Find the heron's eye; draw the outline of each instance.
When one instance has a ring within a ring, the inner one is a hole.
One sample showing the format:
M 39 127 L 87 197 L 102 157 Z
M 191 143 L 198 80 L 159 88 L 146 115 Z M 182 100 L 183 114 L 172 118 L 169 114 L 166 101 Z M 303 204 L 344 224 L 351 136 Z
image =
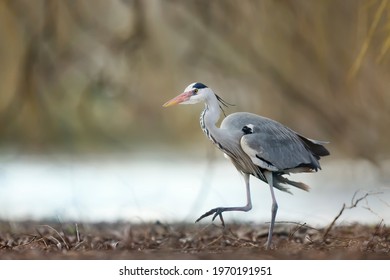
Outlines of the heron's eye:
M 196 87 L 193 91 L 193 94 L 197 94 L 198 93 L 198 89 Z

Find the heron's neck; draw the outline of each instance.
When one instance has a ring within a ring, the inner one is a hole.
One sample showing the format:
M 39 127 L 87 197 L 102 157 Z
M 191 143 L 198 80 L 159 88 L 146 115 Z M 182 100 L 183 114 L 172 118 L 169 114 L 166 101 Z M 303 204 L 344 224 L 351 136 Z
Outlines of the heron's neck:
M 206 101 L 205 108 L 201 114 L 200 119 L 200 124 L 203 131 L 210 140 L 216 144 L 216 138 L 215 138 L 218 133 L 219 129 L 216 125 L 217 121 L 218 121 L 220 116 L 221 110 L 219 106 L 217 98 L 213 96 L 215 98 L 210 98 L 210 99 Z

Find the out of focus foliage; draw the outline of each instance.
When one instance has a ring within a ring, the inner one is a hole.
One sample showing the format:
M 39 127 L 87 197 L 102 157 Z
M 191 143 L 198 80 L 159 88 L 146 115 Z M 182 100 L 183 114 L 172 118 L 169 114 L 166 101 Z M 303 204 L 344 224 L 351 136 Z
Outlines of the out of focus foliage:
M 198 126 L 199 108 L 184 107 L 164 109 L 160 106 L 168 99 L 178 94 L 192 81 L 203 81 L 235 106 L 227 111 L 250 111 L 274 118 L 308 136 L 331 141 L 330 149 L 336 154 L 379 159 L 390 155 L 390 0 L 257 1 L 213 0 L 182 1 L 174 0 L 115 0 L 111 1 L 1 0 L 0 5 L 0 143 L 3 149 L 14 149 L 32 152 L 44 152 L 56 150 L 79 151 L 130 150 L 145 145 L 168 145 L 175 141 L 183 143 L 205 142 Z

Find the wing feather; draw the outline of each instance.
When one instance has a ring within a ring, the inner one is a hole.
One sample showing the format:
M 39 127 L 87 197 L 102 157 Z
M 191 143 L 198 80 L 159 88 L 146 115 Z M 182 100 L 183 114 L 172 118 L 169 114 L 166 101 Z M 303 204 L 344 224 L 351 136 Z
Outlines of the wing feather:
M 330 153 L 321 145 L 323 142 L 309 139 L 302 136 L 285 126 L 273 120 L 253 114 L 247 113 L 237 113 L 227 116 L 220 127 L 242 130 L 245 127 L 250 127 L 250 133 L 243 135 L 240 142 L 242 150 L 249 156 L 253 163 L 262 168 L 272 171 L 285 171 L 292 170 L 299 168 L 306 171 L 319 169 L 320 167 L 318 160 L 321 157 Z

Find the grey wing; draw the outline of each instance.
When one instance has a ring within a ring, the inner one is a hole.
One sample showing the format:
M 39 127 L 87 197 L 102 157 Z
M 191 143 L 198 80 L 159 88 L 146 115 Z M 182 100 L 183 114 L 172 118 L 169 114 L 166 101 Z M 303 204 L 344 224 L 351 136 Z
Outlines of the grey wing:
M 240 143 L 243 150 L 251 159 L 253 163 L 264 169 L 272 171 L 284 171 L 288 172 L 318 170 L 320 166 L 318 161 L 319 157 L 311 151 L 309 145 L 305 141 L 321 146 L 319 142 L 310 142 L 311 140 L 299 135 L 290 129 L 279 123 L 270 119 L 248 113 L 236 113 L 228 117 L 221 126 L 240 128 L 247 128 L 247 131 L 243 130 L 245 134 L 241 138 Z
M 266 132 L 259 133 L 256 133 L 245 135 L 241 138 L 241 147 L 248 155 L 254 163 L 262 168 L 272 171 L 303 171 L 316 170 L 320 168 L 319 162 L 305 147 L 301 142 L 290 135 L 271 134 Z

